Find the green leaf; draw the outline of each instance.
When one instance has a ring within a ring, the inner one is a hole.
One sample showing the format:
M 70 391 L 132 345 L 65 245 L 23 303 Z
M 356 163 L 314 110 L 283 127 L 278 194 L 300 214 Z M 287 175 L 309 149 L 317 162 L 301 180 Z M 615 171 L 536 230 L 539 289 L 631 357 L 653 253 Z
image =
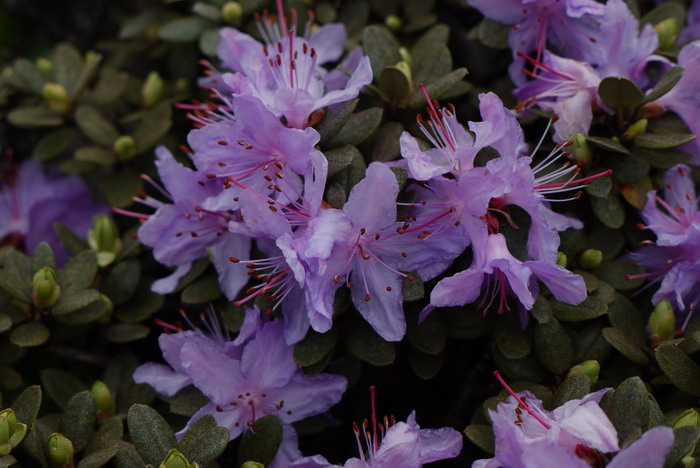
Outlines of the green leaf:
M 646 95 L 642 101 L 642 103 L 650 102 L 658 99 L 669 92 L 678 82 L 683 76 L 685 69 L 679 66 L 675 66 L 666 71 L 659 80 L 655 87 Z
M 414 83 L 418 84 L 430 82 L 434 78 L 440 77 L 452 70 L 452 59 L 447 44 L 450 32 L 449 27 L 443 24 L 438 24 L 423 34 L 410 50 L 411 61 Z
M 426 85 L 426 89 L 431 99 L 440 99 L 454 87 L 458 83 L 467 75 L 467 68 L 458 68 Z M 409 103 L 409 107 L 415 109 L 428 105 L 423 94 L 424 93 L 415 93 Z
M 191 417 L 200 409 L 209 402 L 209 399 L 205 396 L 194 386 L 188 386 L 180 391 L 173 398 L 170 404 L 170 412 L 174 414 Z
M 316 128 L 321 136 L 320 144 L 324 146 L 331 138 L 335 136 L 346 123 L 352 114 L 360 98 L 356 98 L 340 104 L 332 109 L 329 109 L 324 119 L 320 122 Z
M 111 147 L 112 143 L 119 137 L 119 132 L 103 115 L 97 108 L 87 105 L 82 105 L 76 111 L 75 116 L 76 122 L 83 134 L 95 143 L 105 147 Z
M 647 194 L 654 188 L 649 177 L 645 176 L 643 178 L 631 184 L 625 185 L 620 187 L 620 192 L 626 201 L 636 208 L 640 210 L 645 206 L 647 199 Z
M 178 449 L 187 459 L 191 463 L 197 463 L 203 466 L 207 466 L 221 455 L 224 451 L 229 443 L 230 433 L 226 428 L 219 426 L 213 416 L 207 414 L 195 421 L 178 444 Z
M 594 296 L 590 296 L 583 302 L 576 306 L 564 303 L 554 299 L 550 301 L 554 316 L 558 320 L 575 322 L 593 319 L 607 313 L 607 304 L 599 298 Z
M 17 464 L 17 460 L 11 455 L 3 455 L 1 456 L 0 457 L 0 468 L 8 468 Z
M 518 317 L 514 314 L 501 314 L 496 319 L 496 323 L 493 334 L 496 345 L 503 355 L 510 359 L 518 359 L 523 358 L 531 352 L 532 348 L 532 343 L 530 338 L 521 328 Z
M 50 368 L 41 369 L 40 376 L 42 385 L 48 395 L 61 409 L 65 408 L 71 398 L 78 393 L 87 390 L 87 386 L 71 374 L 62 370 Z
M 0 270 L 0 287 L 13 297 L 18 300 L 25 303 L 31 303 L 31 277 L 21 277 L 7 273 L 4 271 Z
M 469 440 L 481 449 L 491 455 L 495 454 L 495 442 L 493 430 L 490 426 L 475 424 L 470 424 L 464 431 L 464 433 Z
M 627 148 L 617 141 L 612 139 L 601 137 L 596 137 L 590 136 L 586 138 L 588 141 L 598 147 L 610 152 L 616 153 L 631 154 Z
M 338 339 L 338 331 L 335 327 L 325 333 L 319 333 L 311 329 L 308 332 L 305 338 L 294 346 L 294 359 L 297 364 L 302 367 L 310 366 L 319 362 L 325 358 L 334 349 Z
M 611 176 L 614 182 L 621 184 L 629 184 L 638 181 L 647 175 L 649 171 L 649 164 L 643 159 L 632 155 L 620 154 L 606 159 L 606 162 L 609 168 L 613 171 Z
M 64 268 L 58 272 L 58 282 L 61 287 L 62 293 L 67 295 L 86 289 L 92 282 L 97 272 L 97 260 L 94 252 L 90 251 L 84 251 L 69 260 Z
M 442 367 L 445 360 L 445 354 L 441 353 L 436 355 L 424 353 L 411 347 L 409 355 L 409 364 L 416 375 L 423 380 L 429 380 L 435 377 Z
M 11 125 L 21 128 L 30 128 L 53 127 L 58 126 L 63 124 L 63 119 L 45 106 L 32 106 L 30 107 L 20 107 L 12 109 L 7 115 L 7 119 Z
M 586 191 L 591 195 L 595 197 L 606 197 L 609 195 L 612 188 L 612 179 L 609 174 L 595 179 L 589 184 L 586 187 Z M 597 171 L 598 173 L 603 171 Z
M 106 466 L 111 459 L 115 457 L 120 448 L 119 444 L 115 443 L 115 444 L 107 446 L 99 450 L 93 452 L 88 455 L 83 457 L 78 464 L 76 468 L 100 468 Z
M 359 152 L 353 145 L 347 145 L 342 147 L 325 152 L 325 155 L 328 161 L 328 170 L 327 177 L 330 178 L 336 175 L 344 169 L 348 168 L 353 160 Z
M 598 87 L 598 94 L 603 102 L 608 106 L 616 110 L 625 107 L 634 107 L 638 106 L 643 102 L 644 94 L 631 80 L 620 77 L 607 77 L 602 80 Z
M 552 407 L 557 408 L 571 400 L 580 399 L 587 395 L 591 390 L 591 382 L 588 376 L 581 374 L 575 374 L 566 378 L 557 389 L 552 400 Z
M 606 395 L 606 399 L 611 398 L 610 409 L 604 408 L 617 430 L 619 440 L 625 440 L 637 431 L 643 432 L 661 423 L 657 421 L 658 405 L 646 389 L 644 382 L 638 377 L 630 377 L 621 383 L 610 396 Z
M 101 289 L 112 301 L 116 305 L 120 305 L 126 302 L 132 297 L 141 278 L 141 264 L 136 260 L 127 260 L 121 262 L 115 266 L 101 285 Z
M 594 271 L 595 275 L 618 290 L 632 290 L 641 286 L 644 282 L 644 278 L 631 279 L 627 279 L 626 275 L 636 275 L 644 273 L 644 269 L 629 261 L 604 261 Z
M 623 207 L 618 196 L 611 194 L 605 198 L 591 198 L 591 205 L 595 214 L 602 223 L 610 228 L 617 229 L 621 228 L 625 220 L 625 215 Z
M 75 140 L 78 134 L 76 130 L 72 128 L 62 128 L 49 133 L 42 137 L 34 148 L 32 155 L 34 159 L 44 162 L 48 161 L 60 155 L 68 150 Z
M 386 66 L 381 71 L 378 82 L 381 90 L 386 96 L 393 100 L 399 100 L 409 95 L 411 91 L 411 84 L 408 78 L 404 72 L 398 68 L 393 66 Z
M 143 153 L 148 151 L 161 141 L 172 125 L 172 103 L 168 101 L 164 101 L 146 113 L 144 117 L 138 121 L 138 124 L 134 130 L 133 137 L 136 142 L 139 153 Z
M 106 182 L 105 193 L 108 203 L 121 208 L 131 205 L 133 202 L 132 197 L 136 196 L 142 188 L 143 182 L 137 173 L 126 170 L 125 171 L 111 174 Z
M 13 368 L 8 366 L 0 365 L 0 389 L 3 390 L 10 391 L 15 390 L 21 386 L 23 382 L 22 375 L 20 374 Z
M 212 272 L 197 280 L 184 289 L 181 295 L 181 300 L 185 303 L 196 304 L 207 303 L 221 296 L 221 290 L 218 281 L 218 277 L 216 273 Z
M 199 44 L 200 50 L 203 54 L 214 57 L 217 53 L 218 48 L 221 38 L 220 34 L 220 30 L 217 26 L 217 28 L 210 28 L 206 30 L 200 35 L 199 40 Z
M 422 323 L 418 324 L 418 311 L 414 311 L 407 314 L 406 323 L 407 321 L 407 328 L 406 337 L 413 347 L 424 353 L 434 355 L 440 354 L 444 350 L 447 339 L 447 327 L 441 315 L 433 313 L 429 315 Z
M 565 328 L 557 320 L 553 320 L 543 324 L 537 324 L 534 329 L 534 338 L 536 354 L 544 367 L 551 372 L 557 374 L 563 374 L 571 367 L 574 351 L 574 345 Z
M 176 19 L 168 22 L 159 29 L 158 34 L 161 39 L 172 42 L 190 42 L 196 40 L 199 36 L 211 23 L 208 21 L 198 16 L 190 16 Z
M 42 345 L 48 340 L 50 333 L 48 328 L 43 323 L 36 321 L 20 325 L 19 327 L 13 329 L 9 340 L 14 344 L 21 347 L 30 347 Z
M 385 162 L 396 160 L 400 157 L 400 146 L 399 139 L 405 128 L 401 123 L 392 121 L 386 123 L 379 127 L 375 135 L 372 149 L 371 160 Z
M 73 396 L 66 404 L 62 422 L 60 426 L 59 431 L 72 441 L 75 451 L 80 452 L 86 447 L 95 427 L 97 407 L 94 399 L 90 391 L 86 390 Z
M 59 222 L 54 222 L 53 225 L 54 230 L 62 244 L 73 254 L 78 254 L 78 253 L 89 249 L 89 245 L 79 236 L 63 224 Z
M 144 338 L 149 334 L 150 330 L 148 327 L 140 324 L 125 323 L 115 324 L 109 327 L 106 334 L 107 340 L 118 343 L 124 343 Z
M 352 115 L 334 137 L 327 141 L 325 147 L 332 148 L 348 145 L 356 145 L 368 139 L 375 131 L 381 122 L 383 115 L 383 108 L 375 107 L 366 109 Z
M 115 154 L 110 150 L 105 149 L 99 146 L 87 146 L 79 148 L 75 151 L 74 156 L 75 160 L 109 167 L 115 163 Z
M 268 465 L 276 455 L 282 441 L 282 424 L 278 417 L 274 415 L 268 415 L 256 420 L 251 431 L 244 431 L 238 450 L 238 458 L 239 464 L 249 461 L 256 461 L 265 465 Z
M 27 388 L 16 398 L 12 404 L 11 408 L 16 414 L 17 421 L 26 424 L 28 427 L 33 425 L 38 415 L 42 400 L 42 395 L 41 386 L 35 385 Z
M 128 468 L 146 466 L 146 464 L 133 444 L 121 441 L 119 444 L 119 450 L 114 459 L 115 468 Z
M 143 290 L 136 293 L 129 302 L 115 311 L 115 316 L 120 320 L 126 322 L 135 323 L 143 321 L 147 319 L 161 308 L 164 302 L 164 296 L 147 290 Z
M 33 263 L 32 273 L 36 273 L 40 268 L 47 267 L 52 269 L 56 269 L 56 263 L 54 254 L 53 250 L 50 245 L 46 241 L 42 241 L 34 250 L 32 265 Z
M 372 25 L 365 28 L 362 35 L 362 43 L 365 54 L 369 57 L 372 68 L 373 76 L 379 79 L 382 69 L 387 66 L 393 66 L 402 60 L 401 56 L 399 52 L 400 45 L 388 28 L 380 25 Z
M 644 346 L 648 343 L 645 329 L 645 323 L 640 313 L 632 302 L 623 295 L 616 293 L 614 299 L 608 306 L 608 318 L 613 326 L 627 336 L 627 338 L 639 346 Z
M 99 298 L 99 291 L 92 289 L 88 289 L 79 291 L 69 295 L 62 294 L 59 300 L 52 309 L 52 314 L 59 316 L 68 314 L 86 306 L 98 300 Z
M 123 438 L 124 432 L 123 422 L 120 416 L 114 416 L 101 421 L 99 427 L 92 436 L 84 451 L 85 455 L 100 451 L 111 446 L 119 446 L 115 442 L 119 441 Z
M 359 316 L 353 316 L 344 326 L 341 330 L 344 343 L 350 353 L 359 359 L 375 366 L 384 366 L 392 364 L 395 360 L 396 354 L 395 344 L 384 340 Z
M 691 133 L 685 134 L 677 134 L 665 133 L 661 134 L 653 133 L 644 133 L 634 138 L 633 142 L 637 147 L 649 149 L 664 149 L 673 148 L 684 144 L 694 140 L 697 136 Z
M 0 333 L 9 330 L 12 326 L 12 321 L 11 319 L 7 314 L 0 312 Z
M 636 344 L 634 337 L 631 337 L 622 330 L 612 327 L 602 329 L 602 334 L 607 342 L 623 355 L 633 362 L 643 365 L 648 364 L 648 358 L 639 345 Z
M 163 460 L 170 449 L 176 446 L 177 442 L 174 434 L 170 426 L 164 418 L 154 409 L 142 404 L 135 404 L 129 409 L 127 417 L 127 422 L 130 435 L 136 448 L 146 463 L 158 466 Z
M 700 367 L 693 360 L 674 345 L 669 343 L 663 343 L 656 348 L 655 355 L 660 368 L 670 379 L 676 387 L 683 391 L 691 394 L 695 396 L 700 396 Z
M 676 149 L 651 149 L 635 148 L 635 154 L 645 160 L 653 167 L 663 169 L 668 169 L 678 164 L 690 164 L 692 160 L 692 156 L 690 153 Z
M 501 49 L 508 49 L 508 36 L 513 26 L 502 24 L 484 17 L 484 19 L 477 25 L 476 30 L 478 39 L 485 45 L 492 48 Z
M 99 299 L 91 303 L 86 306 L 67 314 L 58 316 L 55 317 L 56 321 L 68 325 L 83 325 L 94 322 L 107 314 L 109 310 L 113 307 L 113 304 L 107 299 L 100 297 Z
M 56 46 L 52 54 L 53 72 L 54 77 L 57 83 L 61 85 L 71 94 L 75 84 L 76 84 L 83 68 L 83 59 L 79 51 L 73 45 L 66 43 L 61 43 Z
M 700 438 L 700 427 L 692 426 L 685 426 L 674 429 L 674 442 L 670 452 L 667 457 L 663 468 L 672 468 L 678 465 L 684 457 L 693 451 Z

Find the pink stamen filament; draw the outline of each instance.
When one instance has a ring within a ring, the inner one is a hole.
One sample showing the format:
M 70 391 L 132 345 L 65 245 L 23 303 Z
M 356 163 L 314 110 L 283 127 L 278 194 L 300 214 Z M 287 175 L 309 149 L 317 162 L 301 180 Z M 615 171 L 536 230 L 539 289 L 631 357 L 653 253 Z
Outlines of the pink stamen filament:
M 525 403 L 505 381 L 501 376 L 499 371 L 494 371 L 493 374 L 499 381 L 503 386 L 519 404 L 519 406 L 523 408 L 548 431 L 552 427 L 543 420 Z
M 455 211 L 451 209 L 441 214 L 426 222 L 419 226 L 409 229 L 401 231 L 401 233 L 409 233 L 417 231 L 423 229 L 428 226 L 432 224 L 442 218 L 454 212 Z
M 559 72 L 544 64 L 538 60 L 536 60 L 524 53 L 519 51 L 517 55 L 523 58 L 528 61 L 532 64 L 541 68 L 551 73 L 564 79 L 572 81 L 577 81 L 573 77 Z
M 283 7 L 282 0 L 278 0 L 276 1 L 278 12 L 281 32 L 283 36 L 287 36 L 287 27 L 286 20 Z
M 120 208 L 114 207 L 112 207 L 112 211 L 116 213 L 140 219 L 149 219 L 150 215 L 124 210 Z
M 373 436 L 374 448 L 375 454 L 378 447 L 378 443 L 377 422 L 376 415 L 375 392 L 375 386 L 369 386 L 371 398 L 371 409 L 372 411 L 371 416 L 373 427 Z
M 540 29 L 538 41 L 537 52 L 537 56 L 536 58 L 537 62 L 541 62 L 542 55 L 545 41 L 546 32 L 546 28 L 548 13 L 546 9 L 545 9 L 542 15 L 539 19 L 541 24 Z M 533 75 L 536 75 L 537 71 L 537 64 L 533 71 Z
M 612 173 L 612 170 L 609 169 L 605 171 L 598 174 L 581 179 L 579 179 L 573 182 L 568 182 L 570 181 L 565 182 L 536 186 L 535 189 L 537 190 L 556 187 L 560 187 L 568 185 L 572 183 L 575 184 L 579 184 L 587 182 L 601 177 Z
M 439 114 L 430 98 L 428 93 L 424 85 L 420 84 L 419 86 L 424 95 L 427 102 L 432 113 L 435 117 L 436 122 L 443 134 L 452 151 L 456 151 L 456 148 L 440 117 L 440 114 Z
M 241 300 L 233 302 L 235 306 L 240 306 L 248 301 L 253 298 L 259 295 L 269 288 L 275 284 L 287 274 L 292 269 L 288 267 L 275 277 L 263 285 L 256 291 L 252 293 L 248 296 Z
M 154 322 L 157 325 L 166 329 L 171 330 L 176 332 L 180 332 L 183 331 L 179 328 L 173 325 L 166 322 L 164 322 L 158 319 L 155 319 Z

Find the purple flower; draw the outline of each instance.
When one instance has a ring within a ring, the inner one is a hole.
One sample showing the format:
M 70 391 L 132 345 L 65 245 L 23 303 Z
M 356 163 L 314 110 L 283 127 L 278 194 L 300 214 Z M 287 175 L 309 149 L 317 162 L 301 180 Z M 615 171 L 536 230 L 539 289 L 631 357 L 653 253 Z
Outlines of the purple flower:
M 682 43 L 689 42 L 694 40 L 700 38 L 700 2 L 695 1 L 691 1 L 689 8 L 686 12 L 687 18 L 686 20 L 687 24 L 686 28 L 682 31 L 680 36 L 677 42 Z
M 8 178 L 0 188 L 0 242 L 24 246 L 28 253 L 32 253 L 40 242 L 45 241 L 52 247 L 60 264 L 70 255 L 53 229 L 53 223 L 60 222 L 84 238 L 91 226 L 92 219 L 96 214 L 107 212 L 107 207 L 93 202 L 91 194 L 82 180 L 77 176 L 60 176 L 54 173 L 49 177 L 45 174 L 40 163 L 30 159 L 25 161 L 16 169 L 16 173 L 10 173 Z
M 700 42 L 696 41 L 685 46 L 681 51 L 678 57 L 678 64 L 686 69 L 684 74 L 676 85 L 665 95 L 655 101 L 666 109 L 674 112 L 682 118 L 692 133 L 696 135 L 700 134 L 700 84 L 696 78 L 700 68 Z M 700 143 L 697 138 L 683 147 L 693 154 L 693 165 L 700 165 Z
M 601 80 L 589 64 L 558 56 L 545 50 L 539 72 L 533 79 L 517 89 L 514 94 L 519 100 L 523 101 L 521 108 L 535 104 L 542 110 L 556 114 L 558 118 L 554 124 L 555 132 L 554 140 L 560 143 L 568 141 L 575 132 L 587 135 L 593 118 L 592 107 L 594 103 L 600 107 L 604 107 L 598 96 L 597 89 Z
M 231 114 L 227 112 L 219 121 L 209 122 L 203 121 L 204 126 L 188 134 L 188 141 L 194 152 L 194 162 L 198 170 L 218 183 L 222 189 L 203 204 L 204 208 L 211 210 L 225 210 L 238 208 L 236 197 L 242 188 L 251 188 L 266 195 L 271 195 L 282 190 L 297 192 L 301 187 L 300 175 L 306 174 L 310 164 L 310 155 L 321 137 L 312 127 L 304 130 L 288 128 L 257 99 L 250 96 L 239 96 L 230 103 Z
M 157 158 L 156 163 L 164 189 L 153 183 L 162 194 L 170 199 L 171 203 L 167 203 L 148 197 L 140 201 L 146 205 L 157 209 L 152 216 L 141 215 L 147 220 L 140 227 L 138 235 L 141 242 L 153 248 L 154 257 L 162 264 L 177 267 L 174 273 L 153 283 L 152 289 L 156 292 L 164 294 L 174 291 L 179 281 L 191 268 L 194 261 L 209 256 L 219 274 L 220 286 L 228 298 L 234 298 L 247 281 L 245 273 L 233 268 L 227 258 L 247 256 L 250 248 L 250 239 L 228 231 L 227 224 L 234 216 L 226 212 L 217 212 L 203 208 L 208 200 L 217 195 L 222 189 L 201 174 L 190 169 L 177 162 L 166 148 L 160 146 L 156 151 Z
M 373 80 L 368 56 L 362 57 L 347 82 L 341 87 L 335 87 L 326 92 L 324 84 L 326 73 L 321 64 L 338 60 L 342 54 L 346 33 L 344 26 L 338 23 L 322 26 L 317 33 L 310 34 L 311 18 L 307 24 L 305 34 L 297 36 L 295 13 L 288 24 L 283 13 L 281 1 L 278 1 L 279 26 L 272 17 L 266 15 L 257 25 L 266 44 L 261 44 L 246 34 L 231 28 L 222 29 L 222 40 L 219 47 L 219 54 L 225 66 L 237 73 L 223 75 L 218 79 L 223 80 L 224 87 L 237 95 L 251 95 L 258 98 L 279 117 L 284 117 L 288 126 L 296 128 L 304 128 L 315 123 L 310 121 L 313 113 L 327 106 L 349 100 L 357 96 L 362 88 Z
M 518 304 L 528 311 L 532 308 L 538 293 L 535 277 L 543 281 L 558 300 L 572 304 L 580 304 L 586 297 L 586 289 L 582 278 L 555 264 L 543 261 L 528 261 L 522 262 L 511 255 L 506 244 L 505 237 L 501 234 L 490 234 L 484 244 L 473 247 L 475 258 L 473 265 L 469 269 L 441 280 L 432 291 L 429 306 L 436 307 L 456 306 L 474 302 L 481 294 L 485 286 L 486 291 L 479 307 L 487 312 L 492 306 L 499 314 L 510 310 L 508 297 L 515 296 Z M 520 320 L 526 324 L 526 315 Z M 429 308 L 424 314 L 433 309 Z
M 537 62 L 549 43 L 556 51 L 576 59 L 583 59 L 592 38 L 598 38 L 598 18 L 606 14 L 606 6 L 593 0 L 503 0 L 496 2 L 489 0 L 468 0 L 469 5 L 473 6 L 488 18 L 501 23 L 513 25 L 508 41 L 515 60 L 509 69 L 511 77 L 517 85 L 523 85 L 525 80 L 522 70 L 525 63 L 517 52 L 528 53 L 537 50 Z
M 684 165 L 677 165 L 666 171 L 664 198 L 659 197 L 656 191 L 650 191 L 647 198 L 647 203 L 642 212 L 642 216 L 647 224 L 647 228 L 653 231 L 657 237 L 657 243 L 646 242 L 644 247 L 629 255 L 631 259 L 645 268 L 647 273 L 628 276 L 628 279 L 649 278 L 652 284 L 660 281 L 660 287 L 651 300 L 656 304 L 665 299 L 672 303 L 679 319 L 683 320 L 682 331 L 692 316 L 699 301 L 700 289 L 700 217 L 698 211 L 698 201 L 689 168 Z
M 599 405 L 600 400 L 609 388 L 589 394 L 580 400 L 571 400 L 553 411 L 545 411 L 540 400 L 527 391 L 516 394 L 510 390 L 513 396 L 498 405 L 496 411 L 488 410 L 493 423 L 496 451 L 494 458 L 474 461 L 472 468 L 538 468 L 544 466 L 561 466 L 581 468 L 588 468 L 598 462 L 605 462 L 602 454 L 619 450 L 616 430 Z M 667 427 L 658 427 L 646 432 L 640 439 L 622 451 L 606 466 L 617 468 L 629 467 L 658 468 L 662 465 L 673 444 L 673 431 Z
M 415 411 L 412 411 L 405 422 L 396 422 L 393 417 L 389 418 L 384 417 L 383 426 L 376 418 L 374 399 L 374 387 L 370 387 L 372 398 L 372 419 L 370 432 L 370 423 L 365 419 L 361 428 L 355 423 L 353 428 L 357 442 L 360 458 L 353 458 L 346 461 L 343 468 L 419 468 L 426 463 L 456 457 L 461 451 L 463 440 L 461 434 L 451 428 L 431 429 L 421 429 L 415 419 Z M 288 466 L 298 468 L 315 468 L 340 467 L 330 464 L 323 456 L 318 455 L 299 459 Z M 363 450 L 363 441 L 368 450 Z

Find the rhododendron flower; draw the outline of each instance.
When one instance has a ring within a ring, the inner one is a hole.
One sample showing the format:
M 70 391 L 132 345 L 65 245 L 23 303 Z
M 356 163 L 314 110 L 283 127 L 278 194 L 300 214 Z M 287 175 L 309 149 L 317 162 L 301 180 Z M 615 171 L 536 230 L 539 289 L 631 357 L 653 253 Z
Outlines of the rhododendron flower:
M 209 255 L 219 274 L 219 281 L 223 292 L 231 299 L 235 297 L 248 280 L 245 273 L 233 268 L 228 258 L 232 256 L 247 256 L 250 249 L 250 238 L 229 232 L 227 225 L 234 215 L 224 212 L 211 211 L 204 208 L 207 201 L 224 190 L 203 175 L 188 168 L 177 162 L 166 148 L 160 146 L 156 151 L 157 158 L 156 163 L 164 188 L 154 185 L 162 195 L 170 198 L 171 203 L 165 203 L 150 197 L 140 200 L 143 204 L 155 208 L 156 212 L 152 215 L 140 215 L 119 210 L 120 212 L 137 216 L 146 220 L 139 229 L 138 235 L 141 242 L 153 248 L 154 258 L 165 265 L 178 267 L 174 273 L 153 283 L 152 288 L 155 292 L 165 294 L 173 291 L 182 277 L 189 272 L 194 262 Z
M 326 71 L 318 65 L 340 59 L 346 35 L 344 26 L 339 24 L 324 25 L 314 34 L 310 33 L 310 20 L 303 36 L 298 36 L 296 30 L 296 16 L 294 12 L 289 24 L 284 16 L 281 0 L 278 0 L 279 25 L 272 17 L 267 16 L 257 24 L 266 44 L 261 44 L 246 34 L 234 29 L 226 28 L 222 30 L 222 40 L 219 47 L 219 54 L 225 66 L 237 73 L 220 76 L 226 88 L 236 95 L 250 95 L 258 98 L 279 117 L 284 117 L 288 126 L 302 129 L 314 123 L 309 121 L 313 113 L 327 106 L 349 100 L 357 96 L 362 88 L 373 80 L 368 56 L 362 57 L 344 86 L 326 90 L 324 80 Z
M 53 173 L 50 178 L 44 172 L 39 162 L 29 159 L 16 168 L 10 166 L 6 179 L 0 187 L 0 242 L 23 246 L 30 254 L 40 242 L 45 241 L 51 246 L 59 262 L 63 262 L 70 254 L 60 241 L 53 227 L 53 223 L 60 222 L 84 238 L 91 226 L 92 219 L 96 214 L 106 212 L 108 207 L 93 202 L 88 188 L 78 176 L 59 176 Z
M 678 55 L 678 65 L 685 68 L 685 72 L 678 83 L 665 95 L 655 101 L 666 109 L 674 112 L 680 116 L 693 134 L 700 135 L 700 84 L 697 79 L 697 75 L 700 71 L 700 42 L 696 41 L 685 46 Z M 682 147 L 693 154 L 693 165 L 700 165 L 700 142 L 697 138 Z
M 556 466 L 582 468 L 593 466 L 604 466 L 616 468 L 630 467 L 657 468 L 661 467 L 674 442 L 673 431 L 667 427 L 658 427 L 646 432 L 640 439 L 622 451 L 609 463 L 603 454 L 619 450 L 617 432 L 605 413 L 600 409 L 599 403 L 604 394 L 611 389 L 607 388 L 590 394 L 581 399 L 571 400 L 552 411 L 545 411 L 540 400 L 527 391 L 515 393 L 503 382 L 512 396 L 498 405 L 496 411 L 488 410 L 493 423 L 496 452 L 494 458 L 474 461 L 472 468 L 539 468 L 545 466 Z
M 509 69 L 511 77 L 518 86 L 524 84 L 525 78 L 522 72 L 524 62 L 518 55 L 518 51 L 527 54 L 536 50 L 538 62 L 549 43 L 555 51 L 576 59 L 582 59 L 591 41 L 599 36 L 598 18 L 607 15 L 606 6 L 593 0 L 502 0 L 495 2 L 491 0 L 467 0 L 470 5 L 476 8 L 489 19 L 514 26 L 509 34 L 508 42 L 513 54 L 514 61 Z

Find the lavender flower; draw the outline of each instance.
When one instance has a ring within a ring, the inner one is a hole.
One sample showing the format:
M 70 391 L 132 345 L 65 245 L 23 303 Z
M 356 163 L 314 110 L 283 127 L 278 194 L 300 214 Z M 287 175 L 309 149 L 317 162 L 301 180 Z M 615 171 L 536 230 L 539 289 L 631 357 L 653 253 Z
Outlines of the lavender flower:
M 678 56 L 678 64 L 686 69 L 684 74 L 676 85 L 665 95 L 655 101 L 666 109 L 674 112 L 680 116 L 689 128 L 691 132 L 697 135 L 700 134 L 700 113 L 698 109 L 700 102 L 700 85 L 696 77 L 700 69 L 700 42 L 696 41 L 685 46 Z M 695 140 L 682 146 L 693 154 L 693 165 L 700 165 L 700 143 L 697 138 Z
M 496 411 L 489 410 L 496 440 L 496 453 L 494 458 L 474 461 L 472 468 L 537 468 L 543 466 L 560 466 L 586 468 L 598 463 L 607 463 L 602 454 L 619 450 L 616 430 L 598 404 L 600 400 L 609 389 L 604 389 L 590 394 L 579 400 L 571 400 L 553 411 L 546 411 L 539 400 L 527 391 L 516 394 L 502 381 L 512 396 L 498 405 Z M 620 452 L 607 466 L 617 468 L 630 467 L 657 468 L 661 467 L 673 444 L 673 431 L 667 427 L 658 427 L 649 431 L 633 444 Z
M 189 169 L 177 162 L 166 148 L 160 146 L 156 151 L 157 158 L 156 163 L 165 189 L 151 181 L 161 194 L 170 199 L 171 203 L 165 203 L 150 197 L 142 198 L 141 203 L 156 209 L 155 213 L 150 216 L 121 211 L 147 220 L 140 227 L 138 235 L 142 243 L 152 247 L 156 260 L 168 266 L 177 267 L 173 274 L 152 284 L 153 291 L 163 294 L 171 292 L 176 288 L 179 280 L 191 269 L 193 262 L 209 255 L 219 274 L 219 282 L 224 293 L 231 299 L 235 297 L 247 281 L 247 276 L 231 266 L 228 258 L 232 256 L 247 256 L 250 248 L 250 239 L 227 231 L 227 224 L 234 216 L 226 212 L 219 212 L 208 210 L 203 207 L 209 199 L 219 194 L 222 189 L 201 174 Z
M 30 254 L 40 242 L 44 241 L 50 244 L 59 262 L 63 262 L 69 255 L 53 228 L 53 223 L 61 222 L 79 235 L 84 237 L 91 226 L 92 219 L 96 214 L 107 212 L 107 206 L 94 203 L 87 187 L 78 176 L 59 176 L 53 173 L 49 178 L 44 172 L 40 163 L 30 159 L 22 163 L 18 168 L 10 167 L 5 183 L 0 188 L 0 242 L 24 246 Z
M 540 61 L 547 44 L 551 44 L 556 51 L 576 59 L 583 59 L 592 38 L 598 37 L 598 19 L 607 13 L 606 6 L 593 0 L 508 0 L 496 2 L 488 0 L 467 0 L 470 5 L 476 8 L 488 18 L 501 23 L 513 25 L 508 38 L 509 45 L 513 53 L 514 62 L 509 69 L 511 78 L 518 85 L 523 85 L 525 80 L 522 71 L 524 62 L 517 52 L 526 53 L 536 50 L 536 60 Z
M 301 36 L 296 33 L 296 15 L 293 11 L 288 24 L 282 8 L 282 1 L 278 0 L 279 25 L 272 17 L 265 15 L 263 21 L 257 20 L 258 28 L 265 41 L 264 46 L 249 36 L 236 30 L 228 28 L 223 30 L 219 53 L 225 65 L 237 73 L 221 75 L 224 85 L 236 95 L 251 95 L 258 98 L 279 117 L 284 117 L 288 126 L 296 128 L 304 128 L 315 123 L 310 121 L 314 113 L 330 105 L 346 101 L 357 96 L 362 88 L 372 81 L 372 73 L 368 57 L 363 57 L 344 86 L 326 92 L 324 88 L 325 71 L 320 64 L 337 60 L 342 53 L 346 34 L 344 26 L 339 24 L 326 25 L 314 34 L 310 34 L 311 18 L 307 24 L 305 33 Z
M 700 38 L 700 2 L 695 1 L 691 1 L 690 5 L 686 13 L 687 17 L 686 21 L 688 25 L 683 30 L 677 41 L 682 44 Z

